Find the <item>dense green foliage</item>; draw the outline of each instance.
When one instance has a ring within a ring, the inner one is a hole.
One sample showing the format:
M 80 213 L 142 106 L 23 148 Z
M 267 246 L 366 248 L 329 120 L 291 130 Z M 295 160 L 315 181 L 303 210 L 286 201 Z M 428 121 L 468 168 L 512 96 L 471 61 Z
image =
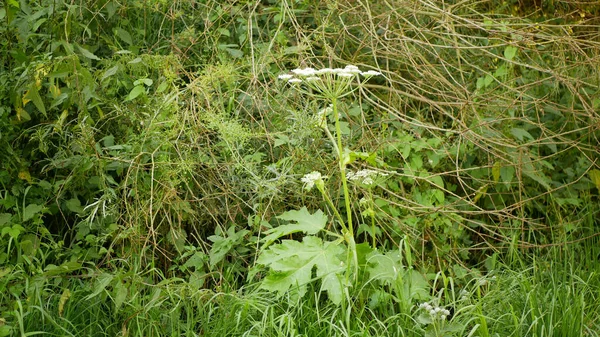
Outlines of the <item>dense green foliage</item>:
M 600 86 L 600 6 L 594 1 L 265 0 L 261 1 L 62 0 L 4 0 L 0 2 L 0 316 L 0 336 L 58 335 L 110 336 L 598 336 L 600 329 Z M 347 78 L 325 71 L 317 82 L 287 83 L 291 69 L 323 68 L 350 71 L 358 66 L 357 74 Z

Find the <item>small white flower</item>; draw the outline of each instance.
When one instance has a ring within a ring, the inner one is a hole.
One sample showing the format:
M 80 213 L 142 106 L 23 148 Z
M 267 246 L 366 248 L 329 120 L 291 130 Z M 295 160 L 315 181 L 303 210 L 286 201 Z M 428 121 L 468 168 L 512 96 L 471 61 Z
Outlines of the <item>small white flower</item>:
M 294 84 L 296 83 L 300 83 L 303 81 L 300 79 L 296 78 L 292 78 L 288 80 L 288 83 Z
M 288 80 L 293 78 L 293 75 L 289 74 L 282 74 L 278 76 L 278 79 L 284 80 Z
M 336 75 L 338 76 L 348 78 L 356 76 L 352 73 L 344 71 L 340 71 L 342 72 L 337 72 Z
M 326 74 L 332 74 L 334 71 L 334 69 L 330 68 L 324 68 L 316 71 L 317 75 Z
M 293 73 L 299 76 L 313 76 L 317 74 L 317 71 L 313 68 L 312 68 L 309 67 L 301 69 L 299 68 L 292 70 L 292 74 Z
M 381 74 L 380 72 L 372 70 L 368 70 L 370 71 L 361 72 L 361 76 L 362 75 L 366 77 L 375 76 L 380 76 Z
M 321 80 L 320 78 L 315 76 L 310 76 L 312 77 L 308 77 L 304 80 L 311 82 L 309 81 L 317 81 Z
M 347 174 L 347 178 L 350 180 L 355 181 L 359 181 L 366 185 L 372 185 L 374 182 L 374 177 L 381 176 L 386 176 L 389 174 L 385 173 L 381 173 L 377 171 L 369 169 L 364 169 L 356 172 L 348 171 Z
M 360 69 L 357 66 L 353 65 L 348 65 L 342 70 L 345 72 L 353 74 L 358 74 L 362 73 Z
M 305 189 L 310 190 L 314 187 L 315 183 L 323 178 L 320 172 L 316 171 L 311 172 L 311 173 L 304 175 L 301 179 L 302 182 L 305 183 Z

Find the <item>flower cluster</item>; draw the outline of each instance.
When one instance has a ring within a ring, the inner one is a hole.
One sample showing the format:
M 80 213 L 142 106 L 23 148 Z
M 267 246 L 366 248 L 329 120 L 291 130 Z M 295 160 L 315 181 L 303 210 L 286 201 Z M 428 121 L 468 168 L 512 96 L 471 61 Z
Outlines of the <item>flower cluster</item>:
M 374 182 L 374 178 L 378 177 L 379 176 L 387 176 L 388 174 L 369 169 L 364 169 L 355 172 L 351 171 L 347 171 L 347 177 L 349 180 L 361 182 L 365 185 L 372 185 Z
M 324 68 L 318 70 L 310 67 L 304 68 L 299 68 L 291 70 L 291 74 L 282 74 L 277 77 L 282 80 L 287 80 L 287 82 L 292 84 L 296 83 L 307 82 L 321 81 L 323 76 L 336 76 L 340 78 L 352 78 L 358 75 L 361 75 L 365 77 L 378 76 L 382 73 L 373 70 L 365 71 L 360 70 L 357 66 L 352 65 L 348 65 L 343 68 Z
M 315 184 L 320 182 L 322 183 L 324 177 L 322 176 L 320 172 L 316 171 L 307 174 L 302 177 L 301 180 L 305 185 L 305 189 L 307 190 L 311 190 L 314 186 Z
M 430 303 L 426 302 L 419 305 L 419 308 L 426 310 L 434 320 L 438 318 L 445 321 L 450 314 L 449 310 L 436 306 L 432 306 Z

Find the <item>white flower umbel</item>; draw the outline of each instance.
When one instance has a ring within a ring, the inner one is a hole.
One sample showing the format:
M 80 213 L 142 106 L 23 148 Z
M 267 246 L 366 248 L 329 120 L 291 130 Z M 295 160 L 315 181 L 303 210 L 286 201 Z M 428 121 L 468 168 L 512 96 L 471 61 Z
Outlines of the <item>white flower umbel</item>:
M 364 169 L 356 172 L 350 171 L 347 172 L 347 178 L 350 180 L 360 182 L 366 185 L 371 185 L 374 183 L 374 179 L 380 176 L 387 176 L 388 174 L 369 169 Z
M 438 320 L 438 319 L 443 321 L 447 319 L 447 318 L 450 314 L 449 310 L 443 308 L 438 306 L 432 306 L 430 303 L 426 302 L 419 305 L 419 308 L 424 309 L 431 317 L 433 321 Z
M 358 75 L 362 75 L 366 79 L 375 76 L 380 76 L 382 73 L 372 70 L 362 72 L 358 66 L 352 65 L 348 65 L 343 68 L 331 68 L 315 69 L 310 67 L 302 68 L 298 68 L 291 70 L 291 74 L 282 74 L 278 76 L 279 79 L 284 80 L 291 84 L 296 84 L 303 83 L 303 86 L 295 86 L 306 93 L 315 96 L 328 99 L 343 97 L 353 92 L 356 88 L 352 86 L 353 81 L 361 81 Z
M 320 182 L 321 184 L 323 181 L 323 177 L 320 172 L 316 171 L 307 174 L 302 177 L 301 180 L 305 185 L 305 189 L 310 191 L 315 185 L 316 184 Z
M 368 70 L 370 71 L 362 72 L 361 71 L 361 75 L 366 76 L 364 77 L 378 76 L 383 75 L 380 72 L 372 70 Z

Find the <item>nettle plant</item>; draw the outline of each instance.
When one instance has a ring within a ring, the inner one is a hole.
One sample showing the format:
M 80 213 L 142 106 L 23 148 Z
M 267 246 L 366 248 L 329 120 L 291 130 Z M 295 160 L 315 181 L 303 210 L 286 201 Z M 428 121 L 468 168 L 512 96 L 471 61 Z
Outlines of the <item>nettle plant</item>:
M 372 246 L 367 243 L 357 243 L 355 239 L 356 233 L 349 184 L 356 184 L 368 192 L 358 203 L 363 212 L 363 217 L 368 218 L 369 201 L 373 189 L 386 178 L 387 173 L 373 169 L 350 171 L 347 166 L 358 159 L 368 160 L 369 154 L 353 151 L 344 145 L 340 120 L 340 100 L 356 92 L 370 77 L 382 75 L 376 71 L 362 71 L 356 66 L 350 65 L 342 68 L 316 70 L 312 68 L 294 69 L 291 73 L 279 75 L 279 79 L 308 98 L 324 101 L 325 107 L 315 115 L 315 126 L 320 128 L 329 140 L 336 155 L 341 186 L 344 202 L 343 210 L 339 210 L 326 187 L 327 177 L 316 171 L 307 174 L 301 179 L 307 191 L 317 188 L 334 217 L 332 226 L 327 216 L 321 209 L 312 213 L 305 207 L 283 213 L 277 218 L 288 223 L 266 231 L 266 236 L 261 239 L 262 245 L 257 264 L 270 269 L 260 288 L 276 292 L 280 296 L 288 293 L 292 300 L 305 296 L 309 283 L 320 281 L 320 292 L 325 291 L 332 302 L 339 304 L 350 295 L 349 288 L 358 284 L 359 278 L 370 284 L 385 285 L 404 293 L 403 299 L 428 297 L 427 282 L 418 272 L 404 266 L 403 259 L 411 266 L 410 248 L 404 244 L 404 252 L 400 249 L 383 253 L 377 250 L 373 239 Z M 303 241 L 287 240 L 275 241 L 295 233 L 304 233 Z M 374 216 L 371 216 L 371 233 L 374 239 L 375 228 Z

